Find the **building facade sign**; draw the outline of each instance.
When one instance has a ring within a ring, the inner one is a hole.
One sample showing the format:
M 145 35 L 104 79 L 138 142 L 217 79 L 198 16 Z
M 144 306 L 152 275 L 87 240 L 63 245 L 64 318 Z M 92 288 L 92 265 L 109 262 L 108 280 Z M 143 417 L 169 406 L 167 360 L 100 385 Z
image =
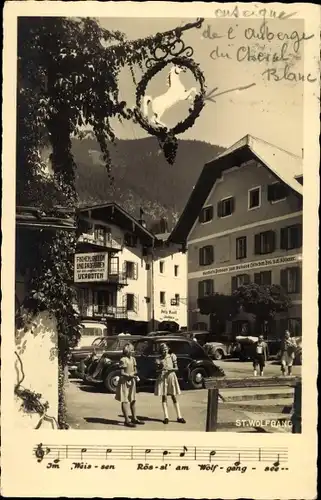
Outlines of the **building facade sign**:
M 218 275 L 243 271 L 255 270 L 261 268 L 274 266 L 288 264 L 293 264 L 297 262 L 302 261 L 302 257 L 301 253 L 296 255 L 278 257 L 270 259 L 262 259 L 255 261 L 242 263 L 237 265 L 215 268 L 197 272 L 189 273 L 188 276 L 189 279 L 194 278 L 198 278 Z
M 108 252 L 100 252 L 98 253 L 89 253 L 75 254 L 74 267 L 74 280 L 76 283 L 87 282 L 98 282 L 107 280 L 108 274 Z
M 178 315 L 178 311 L 174 309 L 161 309 L 160 316 L 160 321 L 176 321 L 177 323 Z

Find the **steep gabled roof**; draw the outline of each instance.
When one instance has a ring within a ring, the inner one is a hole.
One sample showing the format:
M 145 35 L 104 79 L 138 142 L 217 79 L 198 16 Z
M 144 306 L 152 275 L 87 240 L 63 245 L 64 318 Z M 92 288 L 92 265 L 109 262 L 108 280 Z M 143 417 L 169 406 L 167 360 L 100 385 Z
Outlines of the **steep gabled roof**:
M 155 239 L 154 235 L 136 219 L 115 202 L 110 202 L 97 205 L 83 206 L 77 211 L 83 215 L 87 215 L 91 218 L 96 219 L 117 225 L 125 230 L 135 233 L 145 241 L 151 244 Z
M 303 195 L 303 186 L 298 182 L 297 178 L 303 175 L 303 165 L 302 158 L 269 143 L 263 140 L 250 135 L 247 135 L 204 166 L 198 181 L 194 187 L 185 207 L 178 222 L 169 237 L 169 241 L 180 243 L 185 243 L 189 233 L 204 203 L 208 197 L 215 183 L 221 176 L 224 171 L 234 166 L 241 166 L 243 163 L 253 159 L 258 161 L 277 177 L 281 181 L 288 185 L 294 192 L 301 196 Z

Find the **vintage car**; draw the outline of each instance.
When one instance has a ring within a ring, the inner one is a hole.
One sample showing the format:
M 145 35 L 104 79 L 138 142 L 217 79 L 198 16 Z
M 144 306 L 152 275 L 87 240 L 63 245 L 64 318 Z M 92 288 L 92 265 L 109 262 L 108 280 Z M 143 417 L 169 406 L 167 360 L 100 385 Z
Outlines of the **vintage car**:
M 220 360 L 227 357 L 231 356 L 233 349 L 233 342 L 224 342 L 216 339 L 216 335 L 214 335 L 208 331 L 196 331 L 185 331 L 179 332 L 183 335 L 190 339 L 198 342 L 204 349 L 207 354 L 212 358 L 216 360 Z
M 74 349 L 80 349 L 85 346 L 87 346 L 91 344 L 93 340 L 99 337 L 107 337 L 107 330 L 106 323 L 90 320 L 86 321 L 83 321 L 80 326 L 81 327 L 80 332 L 81 335 L 77 347 Z
M 180 382 L 185 384 L 194 389 L 199 389 L 203 388 L 205 377 L 221 377 L 225 375 L 224 370 L 214 364 L 214 361 L 210 358 L 199 344 L 181 335 L 167 335 L 163 336 L 159 335 L 154 337 L 145 337 L 135 342 L 134 346 L 140 385 L 147 385 L 155 381 L 157 377 L 157 366 L 156 361 L 159 357 L 161 343 L 166 342 L 169 348 L 177 357 L 179 371 L 177 375 Z M 89 383 L 100 384 L 108 392 L 115 393 L 120 374 L 119 362 L 122 354 L 114 352 L 115 353 L 104 353 L 99 360 L 95 360 L 88 366 L 84 376 L 84 380 Z
M 121 336 L 101 337 L 96 338 L 91 344 L 71 351 L 68 362 L 68 369 L 71 376 L 83 376 L 88 361 L 95 359 L 99 359 L 103 353 L 110 354 L 116 353 L 121 354 L 125 345 L 129 342 L 134 343 L 141 338 L 140 336 L 122 335 Z

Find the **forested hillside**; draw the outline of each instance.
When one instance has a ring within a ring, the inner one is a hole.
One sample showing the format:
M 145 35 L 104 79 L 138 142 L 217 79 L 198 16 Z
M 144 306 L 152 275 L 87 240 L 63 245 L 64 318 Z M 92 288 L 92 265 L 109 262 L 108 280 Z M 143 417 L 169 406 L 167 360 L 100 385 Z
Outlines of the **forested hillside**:
M 111 154 L 114 166 L 112 173 L 115 179 L 112 187 L 101 159 L 101 154 L 97 142 L 90 135 L 81 141 L 77 140 L 73 141 L 73 151 L 77 167 L 77 188 L 81 204 L 96 204 L 114 200 L 135 217 L 139 217 L 140 206 L 144 211 L 149 228 L 156 221 L 163 217 L 167 218 L 170 229 L 178 218 L 205 163 L 219 154 L 223 148 L 199 141 L 185 140 L 180 140 L 176 161 L 173 167 L 167 163 L 160 149 L 156 138 L 150 137 L 145 139 L 127 140 L 117 140 L 115 146 L 111 146 Z

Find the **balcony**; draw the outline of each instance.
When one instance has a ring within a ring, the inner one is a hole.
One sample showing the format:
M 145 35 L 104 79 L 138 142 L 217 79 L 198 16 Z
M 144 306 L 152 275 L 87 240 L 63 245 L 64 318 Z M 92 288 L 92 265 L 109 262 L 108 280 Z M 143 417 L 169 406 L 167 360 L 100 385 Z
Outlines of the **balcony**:
M 77 307 L 79 313 L 82 317 L 87 318 L 100 319 L 104 318 L 119 319 L 127 319 L 128 316 L 126 307 L 111 306 L 103 305 L 96 305 L 98 304 L 91 305 L 83 304 Z
M 127 277 L 126 273 L 121 272 L 113 273 L 109 272 L 107 276 L 107 283 L 112 284 L 114 284 L 122 286 L 127 285 Z
M 89 233 L 85 233 L 80 236 L 78 240 L 78 244 L 82 244 L 91 245 L 101 248 L 109 249 L 115 251 L 120 251 L 122 248 L 122 243 L 120 238 L 113 238 L 110 233 L 103 234 Z

